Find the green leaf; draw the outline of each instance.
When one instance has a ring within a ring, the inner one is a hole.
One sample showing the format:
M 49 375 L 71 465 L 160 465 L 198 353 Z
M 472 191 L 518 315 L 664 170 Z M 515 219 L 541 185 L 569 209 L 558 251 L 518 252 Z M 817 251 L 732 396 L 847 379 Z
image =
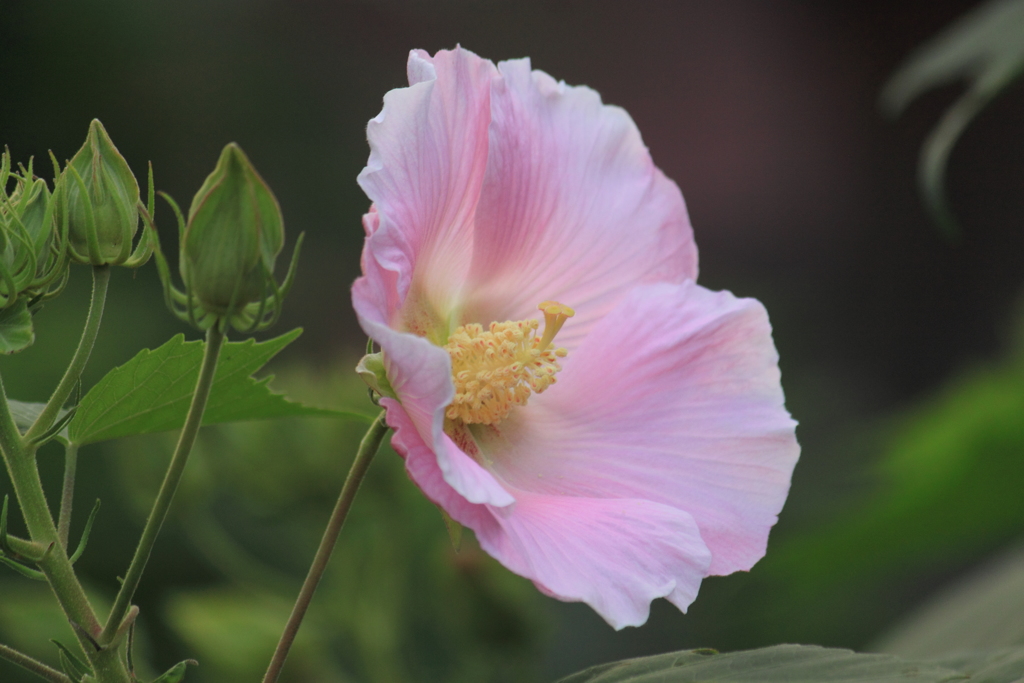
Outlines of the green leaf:
M 1024 0 L 991 0 L 971 11 L 914 52 L 888 81 L 881 94 L 881 105 L 889 115 L 898 115 L 919 95 L 935 87 L 964 78 L 972 82 L 964 95 L 951 106 L 930 134 L 922 149 L 918 171 L 920 189 L 935 220 L 948 232 L 955 232 L 955 220 L 944 197 L 943 178 L 950 151 L 964 129 L 986 105 L 1024 70 Z
M 800 645 L 778 645 L 755 650 L 718 654 L 705 650 L 685 651 L 629 660 L 597 666 L 562 679 L 559 683 L 679 683 L 726 682 L 788 683 L 807 682 L 883 683 L 912 680 L 919 683 L 964 680 L 969 679 L 958 671 L 930 663 L 908 662 L 889 655 L 861 654 L 846 650 Z
M 180 683 L 183 679 L 188 665 L 199 666 L 195 660 L 185 660 L 177 664 L 154 680 L 152 683 Z
M 184 423 L 202 360 L 204 345 L 201 341 L 185 342 L 183 335 L 178 335 L 155 350 L 144 349 L 126 364 L 109 372 L 82 398 L 77 413 L 68 428 L 71 442 L 81 445 L 125 436 L 179 429 Z M 298 416 L 353 417 L 370 421 L 371 417 L 355 413 L 307 406 L 291 401 L 269 389 L 270 376 L 257 380 L 251 375 L 302 333 L 300 328 L 259 344 L 252 340 L 226 343 L 223 347 L 202 424 Z
M 1024 678 L 1024 649 L 1018 648 L 1004 648 L 996 651 L 978 651 L 966 652 L 949 655 L 935 661 L 940 664 L 961 671 L 969 676 L 970 683 L 1020 683 Z
M 9 355 L 29 347 L 34 341 L 34 332 L 31 314 L 28 309 L 25 299 L 21 298 L 13 305 L 0 311 L 0 353 Z
M 960 650 L 990 650 L 1012 646 L 1024 646 L 1024 549 L 1019 549 L 975 572 L 917 610 L 883 637 L 872 649 L 907 657 L 924 658 L 938 657 Z

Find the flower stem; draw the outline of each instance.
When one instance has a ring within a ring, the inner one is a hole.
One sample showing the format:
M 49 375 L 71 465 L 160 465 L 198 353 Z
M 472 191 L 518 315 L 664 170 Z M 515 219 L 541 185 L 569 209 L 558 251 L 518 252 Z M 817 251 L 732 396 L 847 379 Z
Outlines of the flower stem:
M 66 550 L 68 546 L 69 535 L 76 477 L 78 445 L 70 442 L 65 448 L 65 465 L 61 501 L 57 526 L 58 538 L 59 542 Z
M 44 679 L 53 683 L 73 683 L 69 677 L 62 673 L 33 658 L 5 645 L 0 644 L 0 657 L 1 657 Z
M 103 631 L 98 640 L 101 645 L 109 644 L 117 633 L 122 621 L 127 613 L 158 535 L 166 518 L 202 421 L 202 417 L 213 382 L 218 358 L 226 335 L 218 323 L 208 329 L 202 364 L 188 414 L 166 474 L 143 531 L 134 556 L 126 573 Z
M 262 683 L 276 683 L 281 673 L 285 660 L 294 641 L 314 594 L 326 568 L 344 522 L 360 485 L 374 456 L 378 450 L 388 430 L 383 411 L 373 422 L 364 436 L 349 471 L 315 557 L 297 599 Z
M 79 380 L 90 356 L 100 327 L 110 278 L 110 266 L 93 266 L 93 286 L 90 307 L 79 344 L 63 377 L 44 408 L 25 435 L 26 441 L 30 441 L 50 428 L 63 405 Z

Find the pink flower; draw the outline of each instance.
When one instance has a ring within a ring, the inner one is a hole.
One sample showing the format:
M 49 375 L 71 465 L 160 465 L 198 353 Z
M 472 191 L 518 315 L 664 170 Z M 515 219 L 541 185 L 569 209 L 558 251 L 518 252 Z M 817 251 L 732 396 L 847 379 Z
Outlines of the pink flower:
M 410 476 L 432 501 L 474 532 L 484 549 L 551 597 L 588 603 L 615 628 L 645 623 L 652 599 L 665 597 L 683 610 L 695 599 L 702 577 L 749 569 L 765 552 L 768 534 L 784 502 L 798 453 L 794 422 L 786 412 L 769 321 L 760 303 L 697 286 L 697 253 L 681 192 L 655 167 L 630 116 L 586 87 L 570 87 L 531 67 L 528 58 L 495 64 L 459 48 L 433 55 L 414 50 L 407 63 L 410 86 L 387 92 L 382 112 L 367 126 L 371 155 L 358 181 L 373 203 L 364 221 L 367 238 L 352 299 L 363 330 L 380 345 L 393 397 L 383 399 L 396 450 L 405 458 Z M 532 323 L 543 303 L 545 322 Z

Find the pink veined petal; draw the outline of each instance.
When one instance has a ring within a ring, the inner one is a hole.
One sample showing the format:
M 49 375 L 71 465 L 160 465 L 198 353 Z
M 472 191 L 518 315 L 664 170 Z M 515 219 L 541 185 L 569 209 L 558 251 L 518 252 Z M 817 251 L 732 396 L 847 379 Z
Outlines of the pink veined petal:
M 711 558 L 692 517 L 682 510 L 646 500 L 567 497 L 516 492 L 517 503 L 510 508 L 492 509 L 500 528 L 486 527 L 476 533 L 481 546 L 511 570 L 532 579 L 542 591 L 561 600 L 586 602 L 616 629 L 644 624 L 649 616 L 650 602 L 664 596 L 684 612 L 695 598 Z
M 683 198 L 677 186 L 655 167 L 633 121 L 622 108 L 602 104 L 599 94 L 586 87 L 570 87 L 540 71 L 531 71 L 528 58 L 498 64 L 501 77 L 493 81 L 487 169 L 476 214 L 472 269 L 469 274 L 466 319 L 481 322 L 534 318 L 538 303 L 553 298 L 577 310 L 559 337 L 559 345 L 572 349 L 598 319 L 614 307 L 629 288 L 640 283 L 664 281 L 677 283 L 697 275 L 697 252 Z
M 390 420 L 393 412 L 400 412 L 409 420 L 403 427 L 414 429 L 421 440 L 431 444 L 436 461 L 448 484 L 469 501 L 502 506 L 511 504 L 514 499 L 495 479 L 492 475 L 456 446 L 443 431 L 444 412 L 454 396 L 454 388 L 451 378 L 451 363 L 447 352 L 418 336 L 392 330 L 379 320 L 380 311 L 374 309 L 371 297 L 364 293 L 369 287 L 368 278 L 359 278 L 353 287 L 353 303 L 364 331 L 381 345 L 388 379 L 400 402 L 389 399 L 384 400 Z
M 497 74 L 494 64 L 466 50 L 442 51 L 432 57 L 421 51 L 413 51 L 409 58 L 410 87 L 395 89 L 385 95 L 383 111 L 369 122 L 367 133 L 372 153 L 357 181 L 375 205 L 379 224 L 367 241 L 367 255 L 385 269 L 396 273 L 399 299 L 404 301 L 414 283 L 423 289 L 422 294 L 437 310 L 447 310 L 463 283 L 471 259 L 473 236 L 472 224 L 487 160 L 487 130 L 490 119 L 490 82 Z
M 381 401 L 387 408 L 387 423 L 394 431 L 391 444 L 405 460 L 410 477 L 433 502 L 442 508 L 455 519 L 469 528 L 478 529 L 495 522 L 488 505 L 471 502 L 448 483 L 440 467 L 434 450 L 423 440 L 408 413 L 404 411 L 401 405 L 391 399 L 385 399 Z
M 495 428 L 482 430 L 478 441 L 498 477 L 509 487 L 546 495 L 645 499 L 681 510 L 693 516 L 712 555 L 710 574 L 725 574 L 750 568 L 765 552 L 768 535 L 785 500 L 799 451 L 794 422 L 785 409 L 776 354 L 766 313 L 758 302 L 704 289 L 689 281 L 681 285 L 661 284 L 637 287 L 595 326 L 583 344 L 566 358 L 557 383 Z
M 686 512 L 645 500 L 545 496 L 515 490 L 516 503 L 504 508 L 469 503 L 447 484 L 434 455 L 412 427 L 408 414 L 388 411 L 389 424 L 396 429 L 392 444 L 405 458 L 410 475 L 428 497 L 464 525 L 474 530 L 482 547 L 511 570 L 533 580 L 543 592 L 560 599 L 586 602 L 615 628 L 639 625 L 647 620 L 651 600 L 666 597 L 684 611 L 694 599 L 711 557 L 692 518 Z
M 401 307 L 402 297 L 398 290 L 399 273 L 382 267 L 370 250 L 370 240 L 366 239 L 361 256 L 361 263 L 363 275 L 359 280 L 360 295 L 366 306 L 371 306 L 375 310 L 374 319 L 386 324 Z M 363 225 L 368 238 L 379 228 L 380 218 L 375 206 L 371 205 L 370 210 L 363 217 Z

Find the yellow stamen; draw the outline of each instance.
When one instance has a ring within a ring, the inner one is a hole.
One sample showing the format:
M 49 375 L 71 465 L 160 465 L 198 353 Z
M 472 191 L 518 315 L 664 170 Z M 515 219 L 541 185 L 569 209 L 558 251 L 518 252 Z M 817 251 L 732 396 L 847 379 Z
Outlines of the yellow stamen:
M 539 304 L 538 309 L 544 313 L 545 317 L 545 327 L 544 334 L 539 344 L 541 349 L 545 349 L 549 346 L 568 318 L 573 317 L 575 313 L 573 309 L 569 307 L 554 301 L 546 301 Z
M 496 424 L 507 417 L 514 406 L 524 406 L 532 393 L 540 393 L 556 382 L 555 375 L 561 368 L 557 360 L 567 355 L 565 348 L 551 348 L 551 341 L 568 318 L 574 314 L 573 310 L 555 302 L 545 302 L 539 307 L 545 314 L 545 330 L 542 338 L 537 337 L 538 320 L 492 322 L 487 331 L 479 324 L 467 324 L 456 329 L 444 347 L 451 357 L 455 397 L 445 413 L 448 418 L 468 424 Z

